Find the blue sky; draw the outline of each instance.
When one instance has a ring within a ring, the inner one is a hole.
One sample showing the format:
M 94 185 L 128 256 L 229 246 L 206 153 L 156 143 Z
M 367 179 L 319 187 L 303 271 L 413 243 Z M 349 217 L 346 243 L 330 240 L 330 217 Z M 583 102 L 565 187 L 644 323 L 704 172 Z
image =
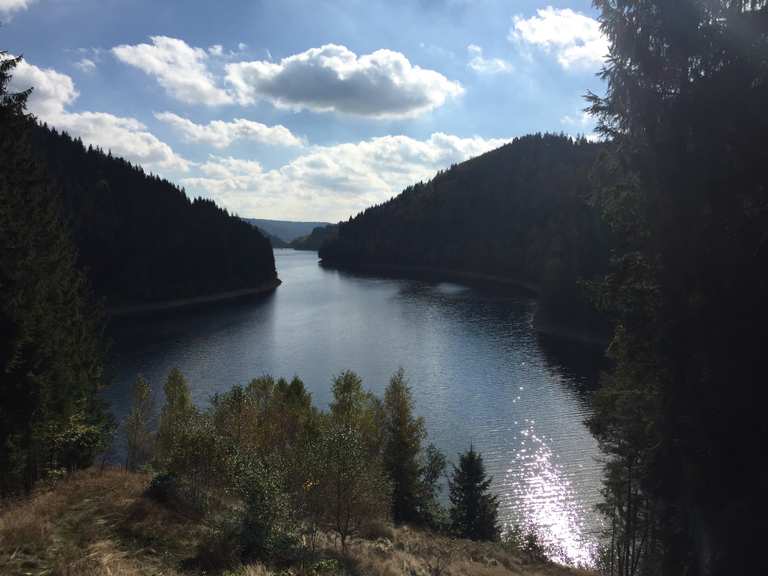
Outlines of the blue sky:
M 0 49 L 25 56 L 12 84 L 15 88 L 36 87 L 29 107 L 40 119 L 124 157 L 183 186 L 191 196 L 207 196 L 242 216 L 304 220 L 340 220 L 398 193 L 406 185 L 432 176 L 436 170 L 493 148 L 513 137 L 537 131 L 591 134 L 594 123 L 582 114 L 585 91 L 603 92 L 602 82 L 595 76 L 607 48 L 589 1 L 547 2 L 484 0 L 280 0 L 208 2 L 93 0 L 0 0 Z

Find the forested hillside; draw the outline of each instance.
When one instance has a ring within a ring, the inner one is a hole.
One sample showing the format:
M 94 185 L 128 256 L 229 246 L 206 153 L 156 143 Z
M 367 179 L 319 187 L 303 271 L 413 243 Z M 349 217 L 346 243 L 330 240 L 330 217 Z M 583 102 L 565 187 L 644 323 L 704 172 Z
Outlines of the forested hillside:
M 589 278 L 605 269 L 607 261 L 607 239 L 599 215 L 589 204 L 589 172 L 602 145 L 561 135 L 537 134 L 519 138 L 498 149 L 452 167 L 426 183 L 417 183 L 386 203 L 368 209 L 353 219 L 339 224 L 338 235 L 323 246 L 319 253 L 325 263 L 356 268 L 426 268 L 434 271 L 491 276 L 532 287 L 540 293 L 541 308 L 539 322 L 543 324 L 566 324 L 599 331 L 600 325 L 577 282 L 582 278 Z
M 111 306 L 200 296 L 270 284 L 277 280 L 271 244 L 257 229 L 205 199 L 190 200 L 180 188 L 125 161 L 90 147 L 85 148 L 81 142 L 44 126 L 35 126 L 32 135 L 33 151 L 46 168 L 49 179 L 61 192 L 67 218 L 72 228 L 80 266 L 85 269 L 96 294 Z
M 297 250 L 307 250 L 316 251 L 320 249 L 324 243 L 328 242 L 336 237 L 338 229 L 338 224 L 327 224 L 329 225 L 315 227 L 310 234 L 295 239 L 290 243 L 290 247 Z

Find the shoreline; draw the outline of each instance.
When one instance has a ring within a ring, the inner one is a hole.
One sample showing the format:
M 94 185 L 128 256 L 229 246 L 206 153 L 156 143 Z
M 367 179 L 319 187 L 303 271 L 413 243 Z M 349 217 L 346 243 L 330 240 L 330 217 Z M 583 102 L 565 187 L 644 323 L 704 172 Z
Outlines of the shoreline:
M 321 259 L 319 264 L 325 267 L 367 274 L 386 273 L 400 274 L 405 277 L 420 279 L 429 279 L 439 281 L 453 281 L 469 285 L 481 283 L 512 287 L 527 292 L 532 296 L 539 298 L 539 288 L 534 284 L 501 276 L 487 274 L 421 266 L 405 266 L 370 264 L 359 266 L 338 263 Z M 562 324 L 541 321 L 537 301 L 537 305 L 531 320 L 531 325 L 534 331 L 544 336 L 559 338 L 589 346 L 604 347 L 610 342 L 610 338 L 599 334 Z
M 321 259 L 320 264 L 326 267 L 350 271 L 374 274 L 379 273 L 388 273 L 401 274 L 408 277 L 420 276 L 438 280 L 463 282 L 468 284 L 475 283 L 482 283 L 509 286 L 528 292 L 532 295 L 539 296 L 539 287 L 531 283 L 500 276 L 481 273 L 430 267 L 411 265 L 404 266 L 375 264 L 359 265 L 340 264 L 335 262 Z
M 140 313 L 170 310 L 235 299 L 243 297 L 268 293 L 275 290 L 282 282 L 278 277 L 274 280 L 255 287 L 216 293 L 211 295 L 176 299 L 143 304 L 137 304 L 113 307 L 107 308 L 106 312 L 108 316 L 113 317 L 127 316 Z

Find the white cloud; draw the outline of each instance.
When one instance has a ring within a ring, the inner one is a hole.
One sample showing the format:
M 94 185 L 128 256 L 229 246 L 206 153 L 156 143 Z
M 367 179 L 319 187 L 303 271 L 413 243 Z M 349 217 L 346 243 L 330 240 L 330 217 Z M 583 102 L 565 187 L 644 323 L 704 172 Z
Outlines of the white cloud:
M 46 69 L 21 61 L 15 69 L 9 86 L 12 91 L 19 91 L 34 87 L 28 102 L 28 109 L 42 121 L 82 139 L 85 144 L 101 147 L 151 170 L 161 169 L 187 171 L 189 163 L 178 155 L 166 144 L 147 131 L 145 126 L 137 120 L 99 112 L 70 112 L 65 108 L 74 102 L 79 95 L 70 77 L 51 69 Z
M 107 113 L 95 112 L 82 112 L 80 113 L 66 113 L 51 120 L 56 127 L 82 139 L 84 143 L 99 147 L 105 150 L 110 150 L 113 154 L 155 170 L 159 169 L 188 171 L 188 162 L 173 152 L 169 145 L 161 141 L 147 130 L 145 125 L 133 118 L 121 117 Z
M 580 127 L 583 128 L 594 124 L 594 120 L 592 116 L 587 112 L 582 112 L 578 115 L 567 115 L 563 116 L 560 120 L 561 124 L 568 126 Z
M 219 44 L 216 44 L 208 47 L 208 53 L 214 56 L 222 56 L 224 52 L 223 51 L 223 46 Z
M 602 141 L 604 138 L 595 132 L 596 121 L 592 115 L 585 111 L 575 115 L 565 115 L 560 118 L 561 124 L 570 128 L 576 128 L 576 134 L 571 133 L 571 137 L 583 136 L 588 141 L 593 142 Z
M 208 53 L 201 48 L 191 47 L 182 40 L 163 36 L 151 36 L 152 44 L 122 45 L 113 48 L 112 53 L 121 61 L 137 68 L 154 77 L 170 96 L 189 104 L 200 104 L 212 106 L 231 103 L 233 99 L 227 92 L 217 87 L 214 79 L 207 67 Z
M 200 175 L 182 179 L 182 183 L 193 192 L 211 196 L 228 209 L 245 216 L 282 217 L 336 221 L 393 196 L 409 185 L 432 177 L 437 170 L 500 146 L 509 140 L 503 139 L 463 138 L 442 133 L 435 133 L 427 140 L 418 140 L 402 135 L 380 137 L 359 142 L 309 148 L 306 153 L 279 168 L 266 171 L 256 162 L 211 156 L 208 162 L 199 166 Z
M 13 76 L 10 83 L 11 91 L 21 91 L 33 87 L 28 103 L 29 110 L 43 119 L 64 113 L 65 107 L 73 102 L 79 95 L 70 76 L 58 72 L 49 68 L 43 69 L 21 60 L 13 71 Z
M 537 15 L 524 20 L 520 15 L 513 17 L 513 24 L 508 37 L 510 41 L 527 43 L 555 54 L 560 65 L 565 69 L 584 68 L 591 68 L 601 65 L 609 50 L 608 40 L 602 32 L 598 21 L 585 15 L 570 9 L 557 9 L 550 6 L 537 10 Z
M 86 73 L 90 73 L 96 70 L 96 63 L 91 59 L 87 58 L 83 58 L 77 62 L 73 65 L 77 68 Z
M 468 67 L 481 74 L 490 74 L 509 73 L 513 71 L 513 67 L 508 61 L 498 58 L 492 58 L 488 59 L 484 58 L 482 47 L 471 43 L 467 48 L 468 53 L 471 58 L 468 63 Z
M 302 146 L 302 140 L 294 135 L 289 129 L 281 125 L 271 126 L 241 118 L 237 118 L 228 122 L 218 120 L 205 124 L 198 124 L 171 112 L 154 113 L 157 119 L 170 125 L 188 142 L 200 142 L 208 144 L 216 148 L 225 148 L 237 140 L 243 139 L 271 145 L 288 146 Z
M 13 13 L 19 11 L 25 10 L 36 0 L 0 0 L 0 15 L 9 15 Z
M 298 110 L 305 109 L 321 112 L 332 111 L 370 117 L 400 117 L 415 116 L 443 105 L 447 99 L 461 95 L 464 91 L 460 84 L 449 80 L 440 73 L 411 64 L 403 54 L 389 50 L 379 50 L 370 54 L 358 56 L 344 46 L 329 44 L 281 59 L 279 63 L 267 61 L 256 61 L 227 64 L 227 80 L 234 89 L 239 102 L 244 105 L 253 103 L 258 99 L 265 99 L 280 107 Z

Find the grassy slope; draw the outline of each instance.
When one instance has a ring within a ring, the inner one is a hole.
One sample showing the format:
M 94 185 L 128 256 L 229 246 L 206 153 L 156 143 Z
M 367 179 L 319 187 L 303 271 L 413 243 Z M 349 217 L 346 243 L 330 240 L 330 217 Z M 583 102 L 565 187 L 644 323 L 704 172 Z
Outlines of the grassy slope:
M 208 532 L 200 519 L 175 512 L 143 497 L 150 476 L 116 470 L 91 470 L 75 474 L 52 489 L 42 490 L 29 499 L 5 504 L 0 511 L 0 575 L 36 574 L 131 576 L 142 574 L 173 575 L 200 573 L 189 566 L 198 544 Z M 533 564 L 494 545 L 452 540 L 401 527 L 376 540 L 353 540 L 343 561 L 351 574 L 378 576 L 405 574 L 486 576 L 519 575 L 572 575 L 585 573 L 553 565 Z M 320 538 L 321 555 L 330 558 L 342 558 L 330 538 Z M 273 573 L 262 566 L 247 566 L 236 573 L 245 576 L 267 576 Z

